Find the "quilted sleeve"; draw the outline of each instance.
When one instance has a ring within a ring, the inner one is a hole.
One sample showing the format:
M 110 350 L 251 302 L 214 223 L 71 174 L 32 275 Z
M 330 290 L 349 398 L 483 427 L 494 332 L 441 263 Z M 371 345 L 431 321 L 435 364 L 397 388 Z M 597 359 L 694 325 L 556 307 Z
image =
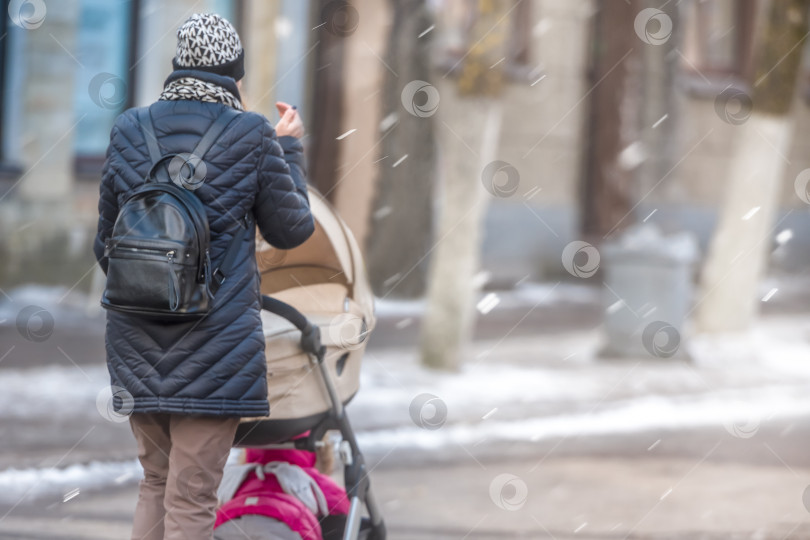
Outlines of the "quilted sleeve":
M 314 224 L 309 205 L 303 161 L 303 150 L 299 141 L 288 136 L 281 139 L 294 139 L 282 141 L 287 150 L 283 148 L 272 127 L 266 119 L 262 126 L 262 144 L 258 175 L 259 187 L 253 210 L 259 230 L 266 241 L 275 247 L 282 249 L 288 249 L 298 246 L 308 239 L 314 230 Z
M 118 131 L 117 125 L 112 131 L 110 137 L 111 142 L 108 148 L 105 162 L 102 171 L 102 177 L 100 185 L 100 194 L 98 207 L 99 217 L 96 237 L 94 241 L 93 250 L 96 258 L 105 274 L 107 273 L 108 261 L 104 255 L 106 239 L 111 236 L 114 223 L 118 214 L 118 207 L 117 198 L 114 191 L 114 169 L 111 162 L 112 158 L 113 141 Z
M 282 136 L 277 139 L 284 153 L 284 158 L 290 169 L 290 174 L 295 184 L 296 188 L 302 195 L 307 196 L 306 177 L 306 168 L 302 143 L 298 138 L 291 136 Z

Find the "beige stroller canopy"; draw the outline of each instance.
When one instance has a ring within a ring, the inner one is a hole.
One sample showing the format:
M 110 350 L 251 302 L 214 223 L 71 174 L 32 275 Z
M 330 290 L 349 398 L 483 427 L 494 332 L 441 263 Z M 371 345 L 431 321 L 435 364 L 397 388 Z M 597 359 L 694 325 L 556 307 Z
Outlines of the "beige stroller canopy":
M 338 283 L 346 288 L 346 296 L 358 305 L 370 328 L 374 326 L 374 299 L 364 266 L 361 251 L 350 229 L 320 193 L 310 187 L 309 192 L 310 205 L 315 222 L 314 234 L 303 244 L 290 250 L 281 250 L 273 247 L 260 239 L 257 245 L 257 262 L 262 276 L 261 285 L 262 293 L 278 298 L 296 307 L 301 303 L 311 303 L 299 296 L 308 295 L 307 286 Z M 298 309 L 307 314 L 307 310 Z M 314 308 L 318 309 L 316 300 Z
M 359 390 L 360 366 L 367 338 L 374 326 L 374 299 L 357 242 L 346 224 L 316 190 L 310 190 L 310 204 L 315 223 L 314 234 L 302 245 L 289 250 L 279 250 L 262 241 L 257 244 L 257 259 L 261 277 L 261 293 L 290 305 L 319 327 L 322 344 L 326 347 L 325 363 L 332 377 L 340 399 L 345 404 Z M 300 347 L 301 332 L 285 318 L 263 310 L 262 319 L 265 338 L 271 420 L 313 419 L 329 410 L 331 404 L 320 376 L 313 368 L 310 358 Z

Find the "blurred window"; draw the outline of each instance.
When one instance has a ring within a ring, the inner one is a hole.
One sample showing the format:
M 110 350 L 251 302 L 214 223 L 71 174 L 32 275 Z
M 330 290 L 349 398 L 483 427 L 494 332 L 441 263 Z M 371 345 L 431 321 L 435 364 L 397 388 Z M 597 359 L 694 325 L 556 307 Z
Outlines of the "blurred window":
M 713 94 L 729 85 L 746 86 L 749 82 L 753 30 L 756 10 L 756 0 L 690 0 L 686 3 L 683 13 L 685 22 L 684 29 L 684 49 L 681 53 L 684 72 L 689 75 L 690 89 L 695 92 Z
M 109 133 L 115 118 L 131 103 L 132 73 L 129 68 L 132 58 L 135 17 L 138 2 L 131 0 L 81 0 L 76 42 L 76 57 L 81 66 L 75 71 L 74 110 L 78 122 L 74 139 L 77 171 L 80 175 L 98 173 L 109 141 Z
M 207 11 L 213 12 L 218 14 L 233 24 L 237 31 L 241 33 L 241 13 L 239 13 L 240 9 L 242 6 L 242 2 L 234 2 L 234 0 L 207 0 Z
M 103 163 L 111 129 L 117 115 L 133 104 L 133 96 L 136 59 L 139 14 L 143 0 L 79 0 L 79 15 L 76 28 L 75 46 L 71 53 L 76 63 L 73 85 L 73 111 L 76 124 L 74 140 L 75 170 L 78 177 L 97 180 Z M 21 133 L 24 120 L 23 100 L 26 66 L 23 60 L 28 31 L 13 24 L 6 15 L 0 21 L 0 180 L 4 177 L 15 178 L 21 171 L 18 161 L 22 151 L 22 138 L 8 135 Z M 233 0 L 207 0 L 200 3 L 200 11 L 215 11 L 231 21 L 239 29 L 241 25 L 242 12 L 240 3 Z M 0 0 L 4 15 L 8 11 L 10 0 Z
M 437 59 L 438 68 L 450 75 L 458 75 L 472 44 L 468 35 L 477 14 L 476 3 L 462 0 L 451 0 L 442 6 L 436 18 L 440 20 L 443 31 L 440 37 L 443 41 L 439 46 L 440 53 Z M 506 56 L 503 60 L 503 69 L 508 80 L 523 82 L 534 82 L 539 70 L 533 65 L 531 52 L 533 40 L 533 30 L 532 23 L 534 14 L 531 1 L 513 0 L 508 9 L 508 33 L 506 47 Z
M 97 180 L 103 163 L 111 129 L 117 115 L 134 104 L 135 77 L 137 70 L 132 68 L 138 63 L 137 53 L 138 25 L 141 0 L 80 0 L 80 17 L 78 30 L 76 56 L 83 66 L 76 71 L 74 98 L 74 111 L 78 122 L 75 140 L 75 164 L 78 177 Z M 232 0 L 208 0 L 200 3 L 198 11 L 218 13 L 233 23 L 239 30 L 241 15 L 238 4 Z M 173 39 L 173 33 L 168 33 L 166 39 Z
M 14 143 L 14 138 L 6 136 L 10 133 L 14 133 L 13 128 L 20 126 L 18 119 L 19 106 L 15 107 L 11 105 L 19 102 L 19 83 L 21 62 L 11 62 L 9 51 L 20 39 L 23 31 L 10 23 L 10 18 L 4 14 L 8 14 L 9 0 L 3 0 L 2 4 L 3 14 L 0 30 L 3 37 L 0 42 L 0 146 L 2 157 L 0 167 L 11 167 L 10 160 L 11 156 L 18 156 L 19 152 Z

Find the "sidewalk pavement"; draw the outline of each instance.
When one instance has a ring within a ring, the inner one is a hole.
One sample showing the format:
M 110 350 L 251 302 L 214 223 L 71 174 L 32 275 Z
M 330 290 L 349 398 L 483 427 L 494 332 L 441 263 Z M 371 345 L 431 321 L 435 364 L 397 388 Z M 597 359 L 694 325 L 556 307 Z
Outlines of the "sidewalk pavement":
M 796 540 L 810 537 L 810 518 L 801 496 L 810 478 L 810 468 L 790 470 L 781 465 L 758 465 L 675 458 L 606 458 L 597 456 L 548 458 L 544 460 L 503 460 L 476 464 L 472 459 L 436 466 L 377 468 L 372 474 L 373 486 L 380 500 L 391 540 L 487 539 L 524 538 L 531 539 L 681 539 L 685 540 L 722 539 Z M 38 508 L 26 507 L 0 520 L 0 537 L 9 540 L 41 539 L 58 540 L 90 539 L 111 540 L 127 538 L 137 495 L 135 486 L 92 494 L 82 494 L 67 502 Z M 493 484 L 501 477 L 512 483 L 493 494 Z
M 433 373 L 420 367 L 415 347 L 373 346 L 366 353 L 361 391 L 347 409 L 371 468 L 371 476 L 394 539 L 486 538 L 633 539 L 810 538 L 810 452 L 805 451 L 810 441 L 810 315 L 791 310 L 770 312 L 745 336 L 685 339 L 692 361 L 648 357 L 607 361 L 594 356 L 601 340 L 598 302 L 584 300 L 518 301 L 505 295 L 501 306 L 481 319 L 484 331 L 469 351 L 461 373 Z M 126 423 L 108 422 L 96 408 L 96 397 L 108 382 L 104 365 L 85 363 L 0 371 L 0 539 L 127 538 L 136 494 L 134 448 Z M 419 312 L 411 305 L 387 311 L 377 338 L 414 327 Z M 548 333 L 513 323 L 556 318 L 573 322 Z

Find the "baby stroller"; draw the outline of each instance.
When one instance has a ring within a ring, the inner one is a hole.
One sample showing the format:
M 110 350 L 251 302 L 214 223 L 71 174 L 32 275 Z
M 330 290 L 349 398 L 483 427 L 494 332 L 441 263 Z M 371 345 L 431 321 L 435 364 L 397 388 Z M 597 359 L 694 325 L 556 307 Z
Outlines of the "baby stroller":
M 234 446 L 246 448 L 294 448 L 315 451 L 328 430 L 337 430 L 341 433 L 340 455 L 345 465 L 343 473 L 345 488 L 350 504 L 342 534 L 336 537 L 345 540 L 363 539 L 385 540 L 386 532 L 379 506 L 373 496 L 366 467 L 344 407 L 358 391 L 361 359 L 370 333 L 374 326 L 374 299 L 368 282 L 359 247 L 348 227 L 319 193 L 310 188 L 310 202 L 316 230 L 305 243 L 291 250 L 276 249 L 263 242 L 257 243 L 257 261 L 261 274 L 262 316 L 266 345 L 267 371 L 270 414 L 267 418 L 243 419 L 237 431 Z M 295 436 L 308 431 L 308 436 L 299 439 Z M 364 506 L 369 517 L 362 517 Z

